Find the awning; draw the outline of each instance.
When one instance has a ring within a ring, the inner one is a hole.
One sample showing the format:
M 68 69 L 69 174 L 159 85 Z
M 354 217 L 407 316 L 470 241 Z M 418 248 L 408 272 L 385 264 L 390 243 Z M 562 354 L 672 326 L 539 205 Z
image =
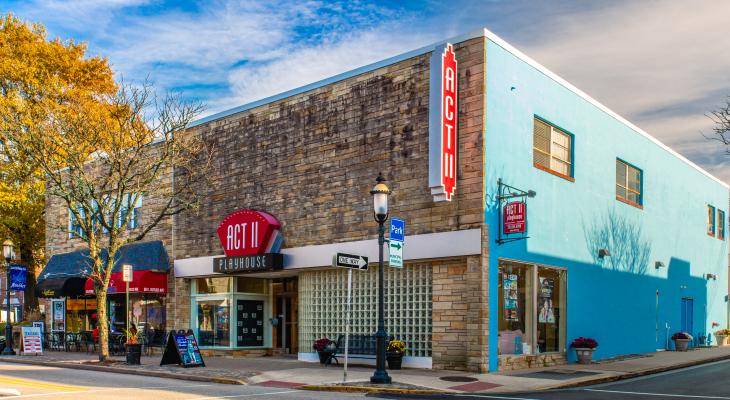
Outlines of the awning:
M 38 277 L 38 284 L 35 292 L 38 297 L 72 297 L 85 295 L 85 286 L 91 272 L 91 262 L 88 249 L 53 255 Z M 164 273 L 168 271 L 170 264 L 167 252 L 161 241 L 151 241 L 128 244 L 120 248 L 115 255 L 115 264 L 112 271 L 112 280 L 115 273 L 121 274 L 121 265 L 126 264 L 132 265 L 135 272 L 152 271 Z M 102 254 L 102 260 L 106 259 L 106 250 Z M 158 290 L 163 288 L 159 285 L 154 287 Z M 144 290 L 144 286 L 139 286 L 140 290 Z M 149 282 L 149 277 L 145 280 Z M 164 288 L 166 294 L 166 284 Z M 123 281 L 121 287 L 124 287 Z
M 167 295 L 167 272 L 151 271 L 147 269 L 142 271 L 133 271 L 133 280 L 129 284 L 129 293 L 151 293 Z M 122 293 L 126 293 L 126 285 L 122 277 L 122 272 L 112 272 L 108 289 L 108 294 Z M 94 280 L 90 278 L 86 280 L 84 293 L 87 295 L 94 295 Z

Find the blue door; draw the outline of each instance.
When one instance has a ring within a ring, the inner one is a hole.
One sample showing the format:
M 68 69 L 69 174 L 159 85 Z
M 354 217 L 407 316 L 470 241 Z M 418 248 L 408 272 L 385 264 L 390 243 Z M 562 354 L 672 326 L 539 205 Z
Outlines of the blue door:
M 682 298 L 681 309 L 681 331 L 689 333 L 694 336 L 693 327 L 693 298 Z

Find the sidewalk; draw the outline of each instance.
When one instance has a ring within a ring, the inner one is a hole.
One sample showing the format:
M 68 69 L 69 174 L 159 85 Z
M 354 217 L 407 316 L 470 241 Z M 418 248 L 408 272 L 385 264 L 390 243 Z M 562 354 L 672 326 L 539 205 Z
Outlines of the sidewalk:
M 349 366 L 348 371 L 348 382 L 343 385 L 343 370 L 341 366 L 323 366 L 318 364 L 301 362 L 292 357 L 269 357 L 249 358 L 205 357 L 206 368 L 182 368 L 178 366 L 159 366 L 160 356 L 142 357 L 142 366 L 126 366 L 122 357 L 112 357 L 113 362 L 106 365 L 99 365 L 94 354 L 67 352 L 48 352 L 41 356 L 26 356 L 0 357 L 0 361 L 143 375 L 177 379 L 288 388 L 297 388 L 317 390 L 360 391 L 373 390 L 368 383 L 374 367 L 360 366 Z M 394 383 L 387 389 L 398 392 L 427 393 L 433 391 L 462 393 L 531 391 L 598 383 L 628 378 L 730 358 L 730 347 L 691 350 L 687 352 L 661 352 L 638 355 L 622 360 L 614 360 L 585 365 L 572 364 L 555 367 L 485 374 L 478 374 L 456 371 L 439 371 L 412 369 L 389 371 Z

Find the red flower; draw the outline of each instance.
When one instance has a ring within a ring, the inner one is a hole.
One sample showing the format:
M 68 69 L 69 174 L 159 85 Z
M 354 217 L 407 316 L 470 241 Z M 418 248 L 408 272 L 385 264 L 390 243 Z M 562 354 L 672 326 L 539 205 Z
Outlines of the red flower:
M 572 343 L 571 342 L 571 347 L 576 348 L 589 348 L 593 349 L 597 347 L 598 345 L 597 341 L 591 338 L 577 337 L 579 338 L 574 339 Z

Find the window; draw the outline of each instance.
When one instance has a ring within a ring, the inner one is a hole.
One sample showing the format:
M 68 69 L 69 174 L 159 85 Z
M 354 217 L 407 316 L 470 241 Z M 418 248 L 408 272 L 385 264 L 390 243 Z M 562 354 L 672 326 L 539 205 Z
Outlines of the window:
M 711 205 L 708 205 L 707 214 L 707 234 L 710 236 L 715 236 L 715 207 Z
M 533 162 L 535 167 L 549 172 L 569 180 L 573 182 L 572 147 L 572 135 L 535 117 L 534 120 L 533 143 Z
M 721 210 L 717 209 L 717 238 L 721 240 L 724 240 L 725 236 L 725 212 Z
M 525 354 L 529 355 L 550 352 L 565 352 L 566 312 L 566 286 L 567 272 L 563 269 L 499 260 L 499 289 L 498 350 L 499 355 Z
M 120 212 L 120 216 L 118 226 L 120 226 L 126 218 L 131 208 L 132 215 L 129 220 L 127 228 L 132 229 L 139 227 L 139 219 L 140 209 L 142 205 L 142 194 L 128 194 L 124 196 L 123 203 Z
M 84 232 L 81 226 L 80 222 L 69 207 L 69 238 L 75 238 L 73 237 L 81 238 L 84 236 Z M 85 217 L 85 213 L 82 207 L 78 207 L 77 211 L 80 215 L 81 219 Z
M 641 207 L 643 199 L 642 198 L 642 171 L 635 167 L 616 158 L 616 196 L 617 200 L 636 206 Z

